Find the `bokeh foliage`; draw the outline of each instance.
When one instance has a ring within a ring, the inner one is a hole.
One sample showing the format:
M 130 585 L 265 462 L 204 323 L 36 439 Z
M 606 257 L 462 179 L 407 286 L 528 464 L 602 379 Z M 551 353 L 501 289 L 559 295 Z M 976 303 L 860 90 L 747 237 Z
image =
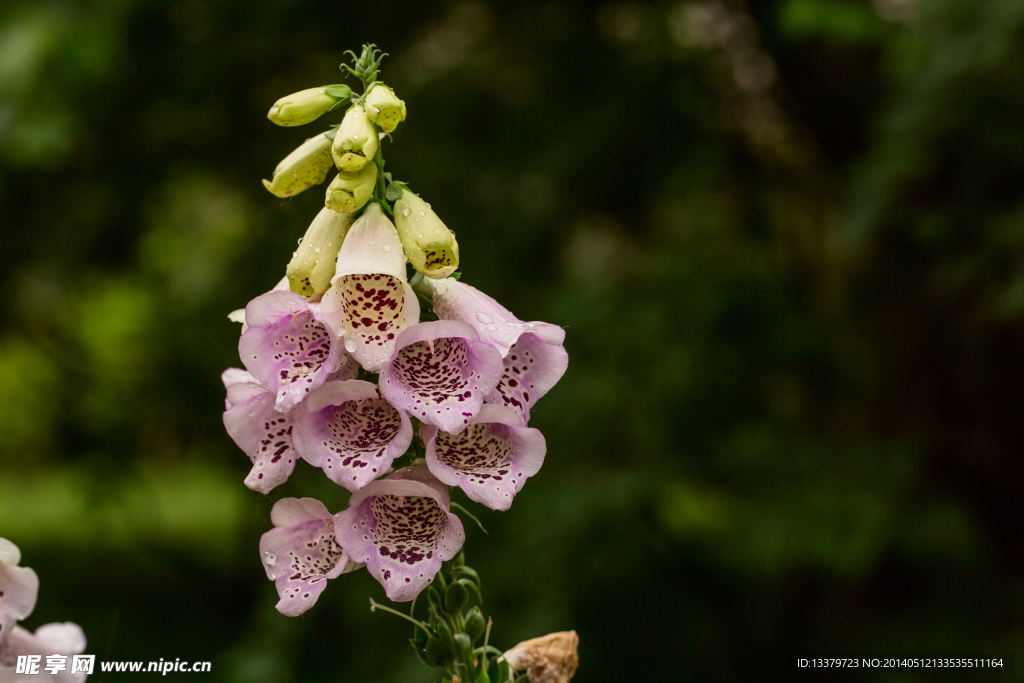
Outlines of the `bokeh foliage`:
M 346 498 L 309 466 L 267 499 L 242 487 L 248 463 L 222 430 L 220 370 L 237 364 L 237 328 L 224 314 L 273 286 L 323 196 L 318 188 L 282 204 L 258 183 L 310 130 L 277 129 L 263 118 L 272 101 L 291 91 L 336 81 L 343 51 L 373 40 L 389 51 L 384 77 L 408 103 L 409 117 L 387 146 L 388 169 L 425 197 L 460 237 L 464 277 L 527 318 L 566 326 L 570 372 L 533 413 L 549 444 L 548 461 L 507 514 L 481 512 L 490 536 L 471 529 L 466 553 L 482 574 L 498 645 L 570 627 L 582 635 L 580 680 L 778 680 L 766 666 L 781 653 L 1013 651 L 1021 663 L 1024 562 L 1020 508 L 1024 423 L 1024 7 L 1018 0 L 775 0 L 768 2 L 324 2 L 302 1 L 11 0 L 0 6 L 0 279 L 0 534 L 18 543 L 43 582 L 31 627 L 58 619 L 82 624 L 99 659 L 212 659 L 211 681 L 428 681 L 405 642 L 406 625 L 367 608 L 384 593 L 365 573 L 334 580 L 315 609 L 296 620 L 278 615 L 256 553 L 275 498 L 318 494 L 334 512 Z M 848 680 L 898 680 L 860 670 Z

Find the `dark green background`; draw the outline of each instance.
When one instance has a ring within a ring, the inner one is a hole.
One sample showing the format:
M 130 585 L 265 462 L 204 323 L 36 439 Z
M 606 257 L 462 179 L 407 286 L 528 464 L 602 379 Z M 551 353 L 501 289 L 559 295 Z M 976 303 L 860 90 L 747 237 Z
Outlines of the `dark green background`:
M 390 53 L 383 75 L 408 105 L 408 117 L 385 147 L 388 169 L 422 195 L 459 237 L 464 278 L 524 317 L 565 326 L 570 371 L 533 413 L 550 446 L 546 463 L 505 514 L 475 508 L 491 535 L 468 528 L 467 559 L 482 572 L 497 645 L 573 627 L 581 636 L 579 681 L 781 681 L 794 675 L 791 653 L 1022 651 L 1024 584 L 1021 496 L 1024 435 L 1024 4 L 1018 0 L 783 0 L 755 3 L 408 2 L 5 0 L 0 14 L 0 535 L 15 541 L 42 579 L 38 607 L 25 626 L 70 619 L 82 625 L 99 660 L 212 660 L 208 681 L 429 681 L 407 645 L 407 624 L 367 609 L 384 592 L 365 572 L 334 580 L 315 608 L 295 620 L 279 615 L 256 550 L 274 499 L 318 495 L 336 512 L 345 496 L 305 463 L 268 499 L 243 487 L 248 461 L 222 430 L 220 370 L 236 364 L 238 327 L 224 316 L 274 284 L 323 197 L 320 187 L 286 203 L 264 192 L 259 181 L 320 122 L 299 130 L 276 128 L 264 116 L 272 101 L 294 90 L 336 82 L 343 51 L 373 40 Z M 821 680 L 925 681 L 922 672 L 859 672 Z

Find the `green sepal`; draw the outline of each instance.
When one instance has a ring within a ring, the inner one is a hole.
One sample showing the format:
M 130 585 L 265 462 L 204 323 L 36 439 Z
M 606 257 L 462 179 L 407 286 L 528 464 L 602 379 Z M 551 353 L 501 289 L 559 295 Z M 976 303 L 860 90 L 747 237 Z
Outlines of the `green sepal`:
M 465 556 L 464 551 L 460 551 L 451 562 L 451 566 L 454 568 L 465 566 Z
M 486 622 L 479 607 L 474 606 L 467 615 L 465 622 L 465 630 L 473 642 L 483 635 L 486 627 Z
M 490 683 L 490 679 L 486 670 L 482 670 L 476 680 L 476 683 Z
M 414 640 L 410 638 L 410 643 L 418 659 L 426 666 L 433 666 L 426 660 L 426 654 L 425 647 L 420 645 Z M 417 629 L 418 632 L 421 629 Z
M 335 98 L 342 99 L 347 99 L 351 98 L 352 94 L 351 88 L 347 85 L 343 84 L 335 84 L 325 88 L 325 93 Z
M 503 659 L 498 661 L 498 676 L 497 680 L 503 682 L 509 680 L 510 676 L 510 667 L 507 661 Z
M 454 650 L 456 646 L 453 633 L 446 622 L 442 621 L 437 624 L 437 630 L 439 638 L 445 643 L 447 644 Z
M 457 583 L 464 586 L 468 589 L 473 591 L 476 595 L 478 600 L 482 605 L 483 601 L 482 594 L 480 591 L 479 587 L 470 579 L 465 578 L 457 579 Z
M 448 277 L 457 281 L 459 281 L 460 280 L 462 275 L 461 271 L 457 271 L 455 272 L 454 272 L 450 275 Z
M 454 651 L 452 647 L 440 639 L 434 638 L 430 638 L 427 642 L 424 650 L 426 663 L 431 666 L 446 668 L 454 659 Z
M 428 589 L 428 602 L 431 607 L 435 608 L 440 612 L 444 611 L 440 594 L 434 586 L 430 586 Z
M 324 132 L 323 134 L 326 138 L 330 140 L 334 140 L 337 134 L 340 125 L 336 125 L 331 127 L 328 131 Z
M 464 651 L 470 651 L 472 647 L 472 643 L 470 637 L 465 633 L 461 632 L 454 635 L 455 644 Z
M 349 106 L 351 103 L 351 98 L 347 98 L 338 101 L 333 105 L 331 107 L 328 111 L 333 111 L 340 108 Z
M 448 588 L 445 593 L 444 601 L 445 609 L 451 614 L 456 614 L 460 613 L 463 606 L 468 601 L 468 590 L 459 582 L 454 582 Z
M 455 567 L 452 572 L 453 576 L 464 576 L 474 581 L 478 587 L 480 585 L 480 581 L 478 573 L 470 567 L 467 566 Z
M 401 198 L 404 191 L 408 190 L 408 187 L 406 183 L 399 181 L 392 181 L 388 177 L 389 183 L 385 195 L 386 199 L 393 202 Z

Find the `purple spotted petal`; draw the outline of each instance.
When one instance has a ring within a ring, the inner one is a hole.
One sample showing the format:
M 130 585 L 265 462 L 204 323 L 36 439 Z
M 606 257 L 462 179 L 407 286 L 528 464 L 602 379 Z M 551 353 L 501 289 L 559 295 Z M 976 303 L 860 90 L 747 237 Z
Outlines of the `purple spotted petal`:
M 79 625 L 69 622 L 44 624 L 33 633 L 19 626 L 13 628 L 7 639 L 0 641 L 0 683 L 81 683 L 86 680 L 87 674 L 83 672 L 72 674 L 71 656 L 83 653 L 86 647 L 86 637 Z M 39 655 L 41 659 L 38 674 L 15 674 L 17 658 L 26 655 Z M 47 657 L 53 655 L 68 655 L 65 660 L 66 668 L 51 674 L 46 669 Z
M 278 412 L 275 408 L 275 395 L 260 384 L 242 382 L 229 386 L 227 402 L 229 406 L 222 417 L 228 433 L 239 447 L 249 456 L 254 465 L 243 483 L 251 489 L 265 494 L 288 479 L 294 468 L 298 455 L 294 449 L 292 437 L 293 423 L 305 410 L 301 405 L 286 413 Z
M 423 464 L 404 468 L 384 479 L 373 481 L 352 495 L 348 509 L 335 516 L 335 531 L 339 542 L 354 561 L 366 563 L 367 570 L 382 584 L 389 599 L 400 602 L 412 600 L 430 583 L 442 564 L 457 554 L 465 539 L 464 529 L 458 517 L 449 511 L 450 501 L 446 487 L 434 478 Z
M 399 335 L 393 357 L 380 367 L 380 391 L 389 403 L 414 415 L 423 421 L 452 434 L 460 433 L 483 405 L 483 399 L 493 391 L 500 377 L 502 357 L 493 345 L 480 341 L 476 332 L 470 325 L 455 321 L 440 320 L 411 326 Z
M 336 540 L 333 517 L 319 500 L 309 498 L 284 498 L 277 502 L 271 512 L 271 519 L 276 527 L 262 535 L 259 546 L 261 557 L 268 578 L 275 583 L 280 599 L 275 607 L 285 616 L 298 616 L 313 606 L 326 586 L 327 581 L 356 568 Z
M 355 223 L 347 234 L 337 261 L 337 268 L 331 289 L 323 296 L 322 307 L 324 317 L 340 338 L 344 336 L 344 348 L 368 371 L 377 372 L 383 362 L 392 355 L 396 338 L 401 331 L 419 321 L 419 302 L 407 281 L 404 256 L 396 229 L 375 203 Z
M 425 424 L 421 425 L 420 435 L 426 446 L 426 463 L 431 472 L 444 484 L 460 487 L 469 498 L 496 510 L 508 510 L 514 497 L 523 487 L 527 478 L 537 473 L 542 466 L 546 452 L 545 439 L 539 430 L 522 426 L 518 414 L 503 406 L 485 405 L 464 431 L 457 435 L 452 435 Z
M 338 370 L 341 359 L 339 344 L 331 344 L 333 332 L 320 316 L 319 305 L 307 303 L 303 297 L 288 291 L 271 291 L 252 300 L 246 308 L 246 323 L 249 327 L 239 340 L 239 352 L 246 369 L 260 382 L 276 395 L 275 408 L 279 411 L 286 412 L 296 405 L 312 390 L 322 385 L 330 374 Z
M 564 330 L 557 326 L 543 324 L 520 336 L 503 360 L 503 368 L 499 384 L 487 399 L 487 403 L 501 405 L 511 408 L 519 414 L 524 425 L 529 421 L 530 408 L 559 381 L 567 369 L 568 355 L 563 346 Z
M 360 380 L 350 380 L 327 383 L 310 395 L 305 404 L 306 414 L 295 423 L 295 442 L 298 452 L 310 464 L 322 468 L 329 478 L 351 491 L 358 490 L 382 474 L 390 467 L 393 460 L 406 452 L 413 438 L 413 429 L 408 415 L 380 398 L 375 385 Z
M 36 602 L 39 583 L 37 575 L 31 568 L 18 566 L 20 562 L 20 552 L 16 545 L 4 538 L 0 538 L 0 643 L 4 640 L 17 622 L 29 616 L 33 610 Z
M 541 328 L 561 329 L 544 322 L 525 322 L 517 318 L 508 310 L 492 298 L 474 287 L 453 279 L 449 278 L 441 280 L 424 279 L 422 286 L 429 288 L 432 293 L 432 303 L 434 312 L 440 319 L 455 320 L 469 324 L 477 331 L 481 340 L 492 344 L 498 348 L 504 358 L 522 334 Z M 547 334 L 558 334 L 552 330 Z

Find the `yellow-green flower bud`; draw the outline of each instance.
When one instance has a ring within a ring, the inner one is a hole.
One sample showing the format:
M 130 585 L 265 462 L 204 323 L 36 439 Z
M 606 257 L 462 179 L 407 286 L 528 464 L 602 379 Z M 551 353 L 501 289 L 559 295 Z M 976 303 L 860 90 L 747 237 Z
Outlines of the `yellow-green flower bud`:
M 377 181 L 377 167 L 372 161 L 360 170 L 356 172 L 348 172 L 342 171 L 331 183 L 327 189 L 325 206 L 339 213 L 349 213 L 357 210 L 364 205 L 372 195 Z
M 369 117 L 385 132 L 392 132 L 400 122 L 406 118 L 406 106 L 403 100 L 399 99 L 388 86 L 378 83 L 371 90 L 365 98 L 365 109 Z
M 364 168 L 373 158 L 376 154 L 379 142 L 376 127 L 367 115 L 366 111 L 360 106 L 356 105 L 348 110 L 336 134 L 332 149 L 333 159 L 338 168 L 343 171 L 353 172 Z
M 408 190 L 404 190 L 394 207 L 395 224 L 405 252 L 414 268 L 428 277 L 437 279 L 446 278 L 459 267 L 459 251 L 455 236 L 423 200 Z
M 263 180 L 265 188 L 276 196 L 283 198 L 292 196 L 323 182 L 332 165 L 331 152 L 331 141 L 321 134 L 309 139 L 291 153 L 277 165 L 271 181 Z
M 281 126 L 298 126 L 312 122 L 331 109 L 339 100 L 326 93 L 326 86 L 304 90 L 277 100 L 268 113 L 268 119 L 275 124 Z
M 290 290 L 305 297 L 319 297 L 328 289 L 335 272 L 335 262 L 345 236 L 353 221 L 353 215 L 349 213 L 339 213 L 331 209 L 325 208 L 320 211 L 307 230 L 286 269 Z

